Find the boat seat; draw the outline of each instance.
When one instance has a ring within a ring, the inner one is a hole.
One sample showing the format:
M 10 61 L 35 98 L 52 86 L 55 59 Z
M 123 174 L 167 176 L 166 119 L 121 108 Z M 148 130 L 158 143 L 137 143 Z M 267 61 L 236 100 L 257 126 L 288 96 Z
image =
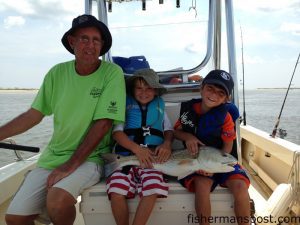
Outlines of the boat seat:
M 194 193 L 190 193 L 177 182 L 175 178 L 168 180 L 169 188 L 169 196 L 166 198 L 158 198 L 155 205 L 152 213 L 147 224 L 151 225 L 154 224 L 161 224 L 161 221 L 164 221 L 164 224 L 187 224 L 196 223 L 197 217 L 194 208 Z M 111 206 L 106 193 L 106 185 L 104 179 L 101 182 L 85 190 L 81 198 L 80 207 L 80 211 L 83 215 L 84 220 L 86 225 L 111 224 L 115 224 L 111 210 Z M 226 188 L 218 187 L 210 194 L 212 209 L 212 216 L 223 216 L 232 218 L 234 215 L 232 194 Z M 128 204 L 130 215 L 130 221 L 132 221 L 136 209 L 139 202 L 139 197 L 137 196 L 133 199 L 129 199 Z M 229 222 L 224 224 L 236 224 Z

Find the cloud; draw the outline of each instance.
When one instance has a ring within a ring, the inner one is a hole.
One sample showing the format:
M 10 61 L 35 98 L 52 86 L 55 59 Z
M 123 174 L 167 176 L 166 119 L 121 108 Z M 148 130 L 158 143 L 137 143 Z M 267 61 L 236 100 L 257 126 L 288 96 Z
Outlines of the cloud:
M 15 1 L 12 1 L 0 0 L 0 6 L 1 4 L 0 10 L 5 12 L 6 11 L 14 12 L 15 13 L 24 15 L 33 13 L 32 5 L 28 2 L 30 1 L 22 0 L 18 0 L 18 4 L 17 5 Z
M 25 19 L 23 17 L 19 16 L 8 16 L 8 17 L 4 19 L 4 28 L 8 29 L 15 26 L 21 26 L 25 24 Z
M 34 19 L 48 19 L 61 21 L 62 18 L 68 20 L 73 17 L 75 13 L 83 12 L 83 3 L 80 3 L 80 1 L 68 0 L 60 1 L 62 0 L 18 0 L 18 4 L 15 3 L 15 1 L 10 1 L 0 0 L 0 11 L 4 12 L 11 15 L 13 14 Z M 72 5 L 72 7 L 69 6 Z
M 235 1 L 235 6 L 237 9 L 249 12 L 255 13 L 259 12 L 263 12 L 267 13 L 274 12 L 293 11 L 299 10 L 295 7 L 298 6 L 299 8 L 300 1 L 298 0 L 287 0 L 281 1 L 267 0 L 252 0 L 250 1 Z
M 291 23 L 285 22 L 281 25 L 280 30 L 284 32 L 289 32 L 293 34 L 294 35 L 300 36 L 300 23 Z

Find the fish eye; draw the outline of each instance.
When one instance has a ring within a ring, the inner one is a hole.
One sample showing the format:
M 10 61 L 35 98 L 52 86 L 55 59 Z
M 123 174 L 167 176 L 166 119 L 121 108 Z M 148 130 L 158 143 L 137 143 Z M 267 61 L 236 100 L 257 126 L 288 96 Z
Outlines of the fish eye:
M 117 156 L 117 159 L 120 159 L 120 156 Z

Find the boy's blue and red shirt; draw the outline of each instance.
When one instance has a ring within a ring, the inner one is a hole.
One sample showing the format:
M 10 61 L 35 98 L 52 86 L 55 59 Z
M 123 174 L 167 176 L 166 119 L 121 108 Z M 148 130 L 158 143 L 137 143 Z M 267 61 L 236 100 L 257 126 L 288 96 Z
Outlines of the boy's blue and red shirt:
M 181 108 L 180 114 L 180 118 L 176 122 L 173 129 L 177 129 L 180 127 L 185 131 L 193 134 L 198 137 L 200 141 L 209 146 L 213 146 L 218 148 L 222 147 L 223 142 L 228 142 L 233 140 L 236 138 L 235 125 L 233 121 L 232 117 L 228 111 L 228 107 L 224 104 L 212 109 L 208 112 L 204 114 L 201 113 L 201 99 L 192 99 L 192 100 L 182 103 Z

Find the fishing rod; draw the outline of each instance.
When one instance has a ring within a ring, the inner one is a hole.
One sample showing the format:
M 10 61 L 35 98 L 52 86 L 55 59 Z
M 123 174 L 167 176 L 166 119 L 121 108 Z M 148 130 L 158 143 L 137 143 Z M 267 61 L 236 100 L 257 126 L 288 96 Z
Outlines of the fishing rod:
M 240 24 L 241 41 L 241 45 L 242 59 L 242 74 L 243 80 L 242 84 L 243 90 L 243 125 L 246 125 L 246 116 L 245 101 L 245 85 L 244 70 L 244 61 L 243 46 L 243 42 L 242 29 Z
M 273 136 L 271 137 L 275 138 L 277 131 L 278 126 L 280 121 L 281 116 L 285 103 L 288 93 L 290 89 L 291 84 L 296 70 L 298 63 L 299 63 L 300 53 L 299 53 L 294 69 L 289 85 L 284 99 L 279 115 L 277 119 L 277 121 L 275 125 L 271 135 L 269 136 Z
M 40 149 L 38 147 L 26 146 L 14 144 L 0 142 L 0 148 L 2 148 L 12 150 L 18 150 L 32 152 L 38 153 Z

